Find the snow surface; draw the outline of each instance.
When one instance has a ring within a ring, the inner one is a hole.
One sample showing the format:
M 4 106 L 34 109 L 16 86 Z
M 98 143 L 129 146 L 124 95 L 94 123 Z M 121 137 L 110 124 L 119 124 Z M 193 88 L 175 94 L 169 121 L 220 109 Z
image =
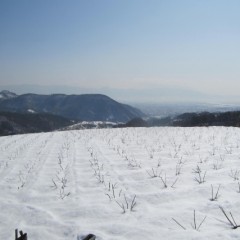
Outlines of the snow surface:
M 240 224 L 240 197 L 238 181 L 240 166 L 240 130 L 236 128 L 215 127 L 207 128 L 158 128 L 100 129 L 9 136 L 0 138 L 0 239 L 9 240 L 14 238 L 14 228 L 28 232 L 28 240 L 80 240 L 84 235 L 91 233 L 95 234 L 98 240 L 115 240 L 192 239 L 240 239 L 240 228 L 232 229 L 229 223 L 219 208 L 221 205 L 227 212 L 231 211 L 237 223 Z M 220 183 L 219 198 L 215 201 L 210 201 L 212 184 L 215 195 Z M 197 165 L 201 170 L 200 175 L 203 179 L 206 170 L 205 182 L 199 184 L 194 178 L 198 180 Z M 197 228 L 206 215 L 206 219 L 202 224 L 197 232 L 194 228 L 194 209 L 196 213 L 196 222 Z M 176 223 L 173 218 L 185 228 L 185 230 Z M 166 178 L 167 188 L 163 184 Z M 133 205 L 132 212 L 129 208 Z

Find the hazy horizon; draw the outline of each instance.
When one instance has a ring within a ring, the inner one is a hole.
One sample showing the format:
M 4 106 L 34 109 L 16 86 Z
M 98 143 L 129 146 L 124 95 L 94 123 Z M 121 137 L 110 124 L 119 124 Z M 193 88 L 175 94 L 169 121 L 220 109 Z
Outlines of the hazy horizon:
M 148 104 L 152 105 L 171 104 L 185 104 L 189 105 L 196 104 L 201 104 L 234 105 L 239 105 L 240 103 L 236 96 L 229 97 L 217 95 L 214 96 L 195 91 L 188 90 L 181 88 L 179 89 L 175 88 L 171 88 L 151 89 L 151 91 L 148 89 L 138 90 L 140 89 L 126 89 L 128 90 L 109 88 L 85 88 L 75 87 L 67 85 L 49 85 L 47 86 L 35 84 L 25 84 L 21 85 L 0 85 L 0 91 L 7 90 L 15 93 L 19 95 L 24 94 L 32 93 L 33 94 L 42 94 L 46 95 L 53 94 L 65 94 L 69 95 L 92 94 L 101 94 L 106 95 L 117 101 L 124 103 L 131 104 Z
M 98 1 L 94 0 L 88 1 L 44 1 L 12 1 L 2 0 L 0 4 L 0 88 L 22 92 L 25 85 L 25 93 L 32 89 L 36 93 L 66 93 L 70 94 L 95 93 L 100 93 L 108 95 L 116 100 L 128 102 L 169 102 L 180 101 L 195 102 L 239 102 L 240 73 L 238 69 L 240 60 L 240 33 L 239 29 L 240 17 L 239 12 L 240 2 L 236 0 L 228 1 L 220 0 L 206 1 L 188 0 L 158 1 L 130 0 L 112 1 L 108 0 Z

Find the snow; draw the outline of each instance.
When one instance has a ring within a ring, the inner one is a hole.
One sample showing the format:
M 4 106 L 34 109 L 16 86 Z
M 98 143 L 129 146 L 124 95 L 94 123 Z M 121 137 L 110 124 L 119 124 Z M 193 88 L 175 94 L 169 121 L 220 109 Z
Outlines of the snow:
M 233 229 L 219 207 L 223 207 L 227 213 L 231 211 L 237 223 L 240 224 L 240 196 L 238 183 L 240 175 L 240 130 L 236 128 L 217 127 L 201 128 L 166 128 L 144 128 L 100 129 L 31 134 L 4 137 L 0 137 L 0 239 L 14 239 L 14 228 L 28 232 L 28 239 L 79 240 L 85 235 L 91 233 L 95 234 L 98 240 L 116 240 L 189 239 L 240 239 L 240 228 Z M 216 201 L 211 201 L 211 185 L 215 195 L 220 184 L 219 194 Z M 194 211 L 195 211 L 197 228 L 206 215 L 205 220 L 198 230 L 194 230 Z M 186 230 L 177 224 L 174 220 L 183 226 Z M 166 181 L 167 188 L 163 187 Z
M 63 130 L 74 130 L 85 129 L 102 128 L 111 128 L 116 125 L 117 125 L 117 123 L 105 121 L 82 121 L 84 122 L 77 123 L 67 127 L 63 128 Z
M 26 110 L 30 113 L 35 113 L 35 111 L 31 109 Z

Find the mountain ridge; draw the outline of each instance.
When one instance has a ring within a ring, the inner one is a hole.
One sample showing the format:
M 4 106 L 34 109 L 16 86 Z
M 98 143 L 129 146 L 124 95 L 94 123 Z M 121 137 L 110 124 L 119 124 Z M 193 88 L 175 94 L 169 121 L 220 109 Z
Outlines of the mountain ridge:
M 0 111 L 19 112 L 27 112 L 44 113 L 48 113 L 61 116 L 72 120 L 91 121 L 105 121 L 122 122 L 126 122 L 136 117 L 144 117 L 144 114 L 138 109 L 128 105 L 120 103 L 103 94 L 83 94 L 79 95 L 73 94 L 72 95 L 60 94 L 43 95 L 41 94 L 27 93 L 12 98 L 4 99 L 0 102 Z
M 0 101 L 3 100 L 13 98 L 19 96 L 15 93 L 7 90 L 2 90 L 0 93 Z
M 0 110 L 0 136 L 8 135 L 23 134 L 29 133 L 46 132 L 52 131 L 59 130 L 65 127 L 69 126 L 73 124 L 73 122 L 63 117 L 59 116 L 57 116 L 45 113 L 36 114 L 28 113 L 21 113 L 5 112 L 1 112 Z

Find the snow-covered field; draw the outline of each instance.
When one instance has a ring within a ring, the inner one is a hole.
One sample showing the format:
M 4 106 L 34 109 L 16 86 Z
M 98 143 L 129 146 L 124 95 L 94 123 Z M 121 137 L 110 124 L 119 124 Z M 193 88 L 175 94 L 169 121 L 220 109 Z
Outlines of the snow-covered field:
M 223 207 L 231 221 L 235 224 L 228 212 L 232 212 L 236 224 L 240 224 L 240 188 L 238 183 L 240 175 L 240 128 L 213 127 L 209 128 L 143 128 L 87 130 L 21 135 L 4 137 L 0 137 L 0 239 L 9 240 L 14 239 L 14 228 L 28 232 L 28 240 L 78 240 L 89 233 L 95 234 L 98 240 L 112 240 L 199 239 L 240 239 L 240 228 L 233 229 L 229 222 L 219 207 Z

